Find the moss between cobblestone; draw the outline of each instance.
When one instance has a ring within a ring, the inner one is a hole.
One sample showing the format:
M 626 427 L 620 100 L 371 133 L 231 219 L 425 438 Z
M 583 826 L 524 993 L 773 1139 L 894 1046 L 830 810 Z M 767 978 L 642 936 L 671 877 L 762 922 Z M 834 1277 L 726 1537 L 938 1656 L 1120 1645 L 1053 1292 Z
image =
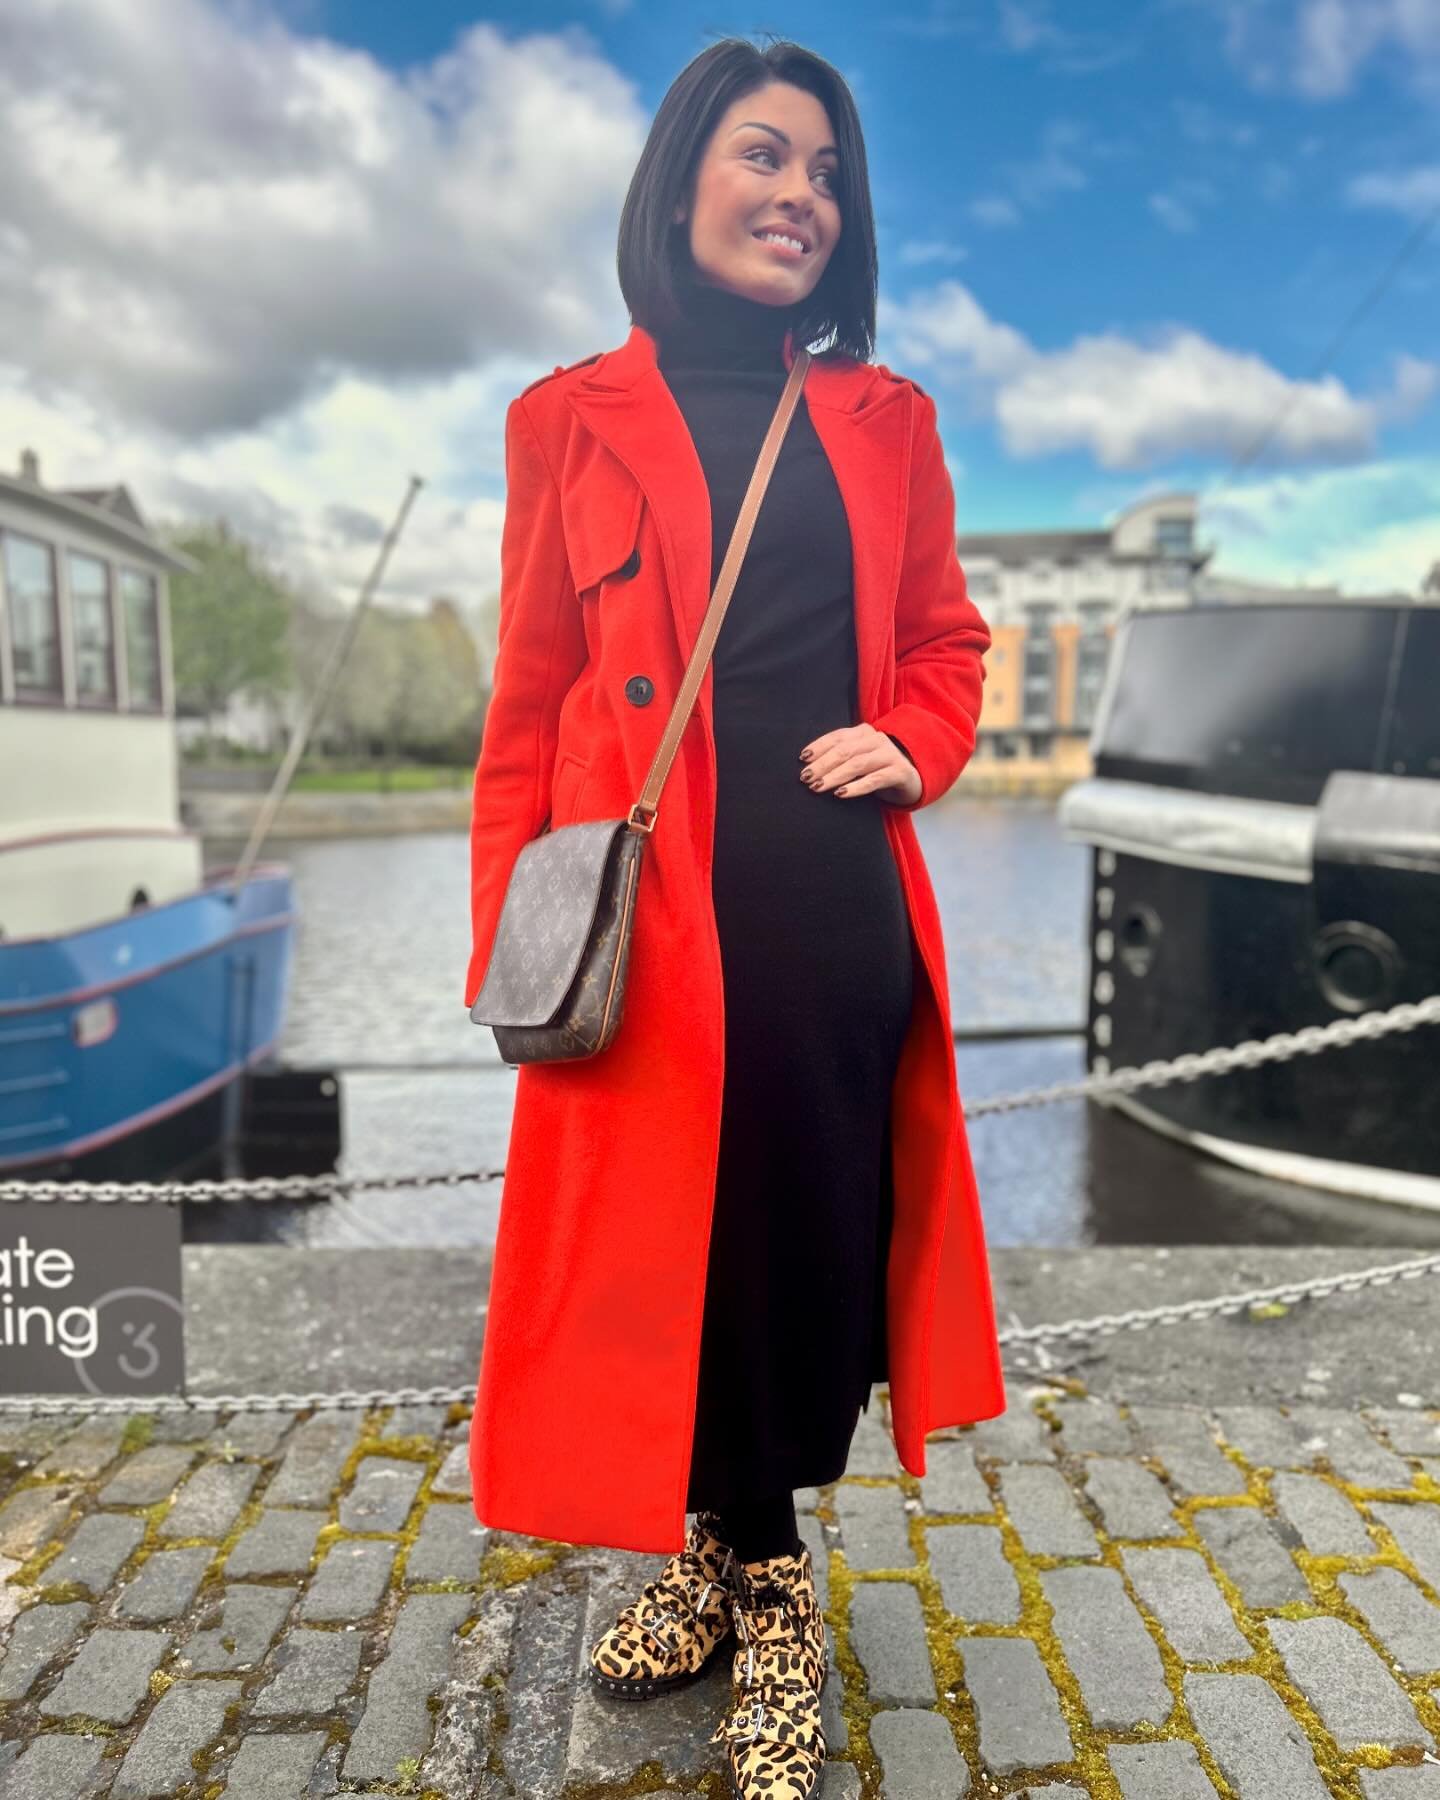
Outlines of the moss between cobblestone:
M 1063 1654 L 1052 1624 L 1053 1614 L 1039 1578 L 1040 1570 L 1060 1567 L 1078 1560 L 1028 1554 L 999 1499 L 997 1475 L 988 1469 L 982 1472 L 996 1499 L 996 1516 L 1002 1533 L 1002 1551 L 1013 1568 L 1021 1596 L 1021 1620 L 1014 1626 L 968 1636 L 1018 1637 L 1032 1640 L 1057 1693 L 1060 1709 L 1071 1734 L 1076 1753 L 1072 1761 L 1046 1766 L 1049 1771 L 1062 1776 L 1075 1771 L 1088 1783 L 1097 1800 L 1121 1800 L 1120 1791 L 1082 1697 L 1079 1683 Z M 989 1775 L 990 1793 L 1012 1793 L 1034 1784 L 1035 1770 L 1003 1779 Z M 980 1768 L 978 1739 L 964 1746 Z M 965 1637 L 963 1633 L 956 1642 L 963 1662 Z
M 137 1413 L 128 1417 L 119 1442 L 119 1454 L 129 1455 L 146 1447 L 152 1439 L 155 1427 L 154 1415 L 147 1413 Z
M 917 1570 L 921 1612 L 925 1621 L 925 1637 L 940 1694 L 940 1713 L 946 1716 L 970 1772 L 970 1782 L 977 1787 L 981 1778 L 979 1755 L 979 1727 L 975 1704 L 965 1683 L 965 1661 L 959 1647 L 959 1622 L 945 1607 L 938 1577 L 931 1567 L 931 1548 L 924 1512 L 913 1512 L 906 1521 Z M 917 1479 L 906 1474 L 900 1477 L 900 1488 L 907 1498 L 923 1499 Z
M 123 1728 L 85 1715 L 75 1714 L 60 1720 L 42 1720 L 36 1735 L 98 1735 L 110 1740 L 117 1740 Z M 111 1749 L 108 1745 L 105 1754 L 112 1754 Z
M 510 1587 L 534 1578 L 566 1560 L 569 1553 L 568 1547 L 557 1544 L 553 1549 L 542 1551 L 519 1550 L 506 1545 L 490 1545 L 482 1559 L 480 1587 L 485 1591 Z
M 221 1727 L 212 1741 L 191 1755 L 191 1765 L 202 1780 L 208 1776 L 224 1749 L 226 1739 L 230 1733 L 238 1728 L 247 1703 L 243 1696 L 228 1705 L 224 1710 Z
M 41 1573 L 62 1551 L 65 1539 L 61 1538 L 48 1539 L 10 1578 L 10 1584 L 19 1587 L 33 1587 L 38 1585 Z M 75 1586 L 70 1583 L 59 1583 L 50 1588 L 42 1588 L 42 1597 Z M 88 1594 L 82 1591 L 78 1596 L 66 1595 L 66 1598 L 78 1597 L 89 1598 Z M 70 1521 L 67 1520 L 64 1529 L 69 1536 Z
M 1383 1661 L 1415 1707 L 1419 1720 L 1433 1734 L 1440 1735 L 1440 1704 L 1423 1676 L 1409 1676 L 1393 1669 L 1391 1657 L 1366 1620 L 1339 1587 L 1338 1574 L 1348 1568 L 1393 1567 L 1410 1577 L 1433 1603 L 1440 1603 L 1440 1597 L 1406 1558 L 1388 1528 L 1366 1510 L 1371 1501 L 1417 1504 L 1412 1489 L 1367 1488 L 1334 1475 L 1331 1484 L 1345 1494 L 1380 1540 L 1374 1554 L 1349 1558 L 1314 1555 L 1302 1549 L 1295 1553 L 1322 1610 L 1349 1623 Z M 1374 1745 L 1347 1753 L 1361 1766 L 1375 1768 L 1388 1766 L 1405 1753 Z M 1306 1616 L 1293 1607 L 1280 1609 L 1282 1616 Z M 1430 1489 L 1436 1485 L 1424 1476 L 1418 1484 Z M 1428 1497 L 1417 1503 L 1434 1504 Z
M 910 1515 L 908 1523 L 916 1570 L 866 1571 L 866 1580 L 910 1580 L 919 1593 L 931 1660 L 944 1697 L 936 1709 L 950 1721 L 976 1786 L 996 1795 L 1022 1791 L 1037 1781 L 1078 1773 L 1098 1800 L 1121 1800 L 1106 1751 L 1109 1745 L 1180 1738 L 1190 1742 L 1222 1800 L 1233 1800 L 1234 1793 L 1188 1713 L 1183 1687 L 1186 1668 L 1258 1674 L 1277 1692 L 1305 1733 L 1323 1777 L 1334 1793 L 1357 1797 L 1356 1769 L 1414 1762 L 1419 1754 L 1376 1745 L 1342 1753 L 1306 1697 L 1290 1681 L 1282 1658 L 1264 1630 L 1265 1617 L 1343 1616 L 1389 1664 L 1364 1620 L 1344 1601 L 1334 1578 L 1341 1568 L 1390 1564 L 1415 1573 L 1394 1548 L 1363 1558 L 1317 1557 L 1295 1553 L 1316 1600 L 1251 1613 L 1234 1584 L 1216 1565 L 1192 1521 L 1201 1507 L 1250 1506 L 1267 1513 L 1274 1509 L 1267 1485 L 1232 1446 L 1221 1443 L 1222 1451 L 1244 1474 L 1247 1492 L 1237 1496 L 1198 1496 L 1174 1506 L 1187 1546 L 1200 1554 L 1216 1579 L 1252 1652 L 1249 1656 L 1221 1663 L 1186 1664 L 1132 1591 L 1119 1546 L 1093 1516 L 1103 1564 L 1116 1570 L 1157 1650 L 1173 1705 L 1164 1727 L 1141 1724 L 1130 1732 L 1101 1732 L 1092 1724 L 1078 1685 L 1056 1637 L 1040 1577 L 1042 1570 L 1066 1565 L 1095 1566 L 1095 1558 L 1054 1558 L 1028 1553 L 1004 1512 L 993 1467 L 980 1470 L 994 1496 L 1004 1551 L 1020 1586 L 1022 1615 L 1017 1626 L 970 1633 L 947 1612 L 928 1558 L 927 1530 L 934 1525 L 982 1518 L 978 1514 Z M 1036 1644 L 1077 1747 L 1073 1762 L 1028 1768 L 1022 1775 L 998 1779 L 984 1770 L 978 1751 L 978 1725 L 963 1677 L 964 1643 L 980 1636 L 1023 1636 Z M 842 1649 L 838 1618 L 847 1615 L 856 1582 L 840 1552 L 831 1557 L 832 1620 L 847 1693 L 843 1705 L 852 1740 L 848 1753 L 860 1768 L 867 1793 L 878 1778 L 867 1728 L 876 1709 L 850 1696 L 863 1692 L 863 1679 L 846 1634 Z M 1399 1678 L 1427 1730 L 1440 1729 L 1440 1704 L 1420 1678 Z M 1369 1490 L 1336 1481 L 1356 1505 L 1381 1496 L 1414 1503 L 1413 1490 Z M 854 1485 L 898 1485 L 907 1496 L 919 1498 L 918 1481 L 903 1471 L 894 1483 L 852 1478 Z M 1177 1548 L 1181 1538 L 1123 1539 L 1126 1548 Z M 1044 1397 L 1031 1408 L 1054 1433 L 1062 1425 Z M 1062 1467 L 1073 1479 L 1084 1459 L 1062 1457 Z M 1083 1382 L 1050 1382 L 1067 1392 L 1086 1393 Z M 1160 1475 L 1168 1473 L 1158 1457 L 1137 1458 Z M 1083 1489 L 1073 1483 L 1084 1511 L 1090 1512 Z
M 1258 1675 L 1277 1692 L 1308 1740 L 1317 1766 L 1332 1790 L 1359 1797 L 1347 1759 L 1323 1724 L 1310 1701 L 1290 1679 L 1282 1657 L 1263 1629 L 1265 1618 L 1301 1618 L 1318 1616 L 1321 1609 L 1309 1603 L 1293 1603 L 1253 1612 L 1246 1607 L 1234 1582 L 1207 1557 L 1211 1573 L 1225 1593 L 1240 1629 L 1255 1651 L 1253 1657 L 1218 1666 L 1228 1671 L 1237 1670 Z M 1187 1525 L 1198 1506 L 1186 1501 Z
M 565 1787 L 565 1800 L 636 1800 L 642 1796 L 667 1793 L 707 1796 L 707 1800 L 719 1800 L 722 1795 L 728 1797 L 731 1789 L 725 1777 L 711 1770 L 684 1788 L 675 1786 L 661 1765 L 652 1760 L 642 1765 L 626 1782 L 619 1784 L 608 1782 Z
M 167 1541 L 166 1548 L 204 1547 L 214 1551 L 197 1591 L 197 1602 L 207 1604 L 222 1595 L 227 1584 L 224 1574 L 224 1565 L 242 1535 L 258 1521 L 264 1509 L 263 1493 L 260 1497 L 252 1496 L 241 1508 L 228 1533 L 218 1541 L 211 1539 L 176 1539 Z M 252 1576 L 246 1576 L 246 1585 L 288 1586 L 294 1580 L 293 1576 Z

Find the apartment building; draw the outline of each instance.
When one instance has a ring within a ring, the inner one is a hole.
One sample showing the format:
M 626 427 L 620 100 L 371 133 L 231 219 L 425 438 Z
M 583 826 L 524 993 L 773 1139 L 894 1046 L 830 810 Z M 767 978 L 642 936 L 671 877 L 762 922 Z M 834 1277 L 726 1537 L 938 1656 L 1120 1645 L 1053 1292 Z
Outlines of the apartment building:
M 1062 772 L 1083 773 L 1088 766 L 1086 746 L 1101 690 L 1116 622 L 1123 610 L 1191 603 L 1212 549 L 1195 543 L 1196 497 L 1192 492 L 1147 497 L 1102 529 L 961 534 L 957 548 L 971 594 L 993 632 L 976 760 L 1042 762 Z

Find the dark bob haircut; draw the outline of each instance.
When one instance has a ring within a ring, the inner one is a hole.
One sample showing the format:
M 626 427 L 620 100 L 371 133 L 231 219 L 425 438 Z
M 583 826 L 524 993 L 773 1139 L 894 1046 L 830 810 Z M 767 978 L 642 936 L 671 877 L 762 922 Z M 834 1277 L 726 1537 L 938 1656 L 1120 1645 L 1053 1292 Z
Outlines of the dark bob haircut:
M 620 287 L 633 321 L 658 338 L 680 313 L 675 271 L 689 256 L 689 220 L 676 224 L 672 213 L 683 199 L 689 215 L 702 154 L 728 107 L 776 80 L 814 94 L 827 111 L 838 156 L 836 187 L 844 229 L 820 280 L 794 324 L 794 343 L 809 348 L 821 342 L 821 355 L 846 355 L 868 363 L 874 350 L 878 261 L 865 150 L 858 114 L 848 84 L 831 64 L 792 41 L 777 40 L 762 50 L 743 38 L 726 38 L 701 52 L 677 75 L 657 111 L 626 196 L 619 226 L 617 263 Z

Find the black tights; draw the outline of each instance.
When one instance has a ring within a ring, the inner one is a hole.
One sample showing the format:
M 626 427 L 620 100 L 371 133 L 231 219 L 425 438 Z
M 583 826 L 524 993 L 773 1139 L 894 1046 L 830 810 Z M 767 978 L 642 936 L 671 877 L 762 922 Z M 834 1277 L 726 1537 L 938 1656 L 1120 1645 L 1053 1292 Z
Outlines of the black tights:
M 798 1554 L 802 1546 L 798 1533 L 793 1491 L 786 1488 L 774 1494 L 737 1503 L 718 1509 L 719 1527 L 718 1536 L 733 1549 L 741 1563 L 753 1562 L 784 1554 Z

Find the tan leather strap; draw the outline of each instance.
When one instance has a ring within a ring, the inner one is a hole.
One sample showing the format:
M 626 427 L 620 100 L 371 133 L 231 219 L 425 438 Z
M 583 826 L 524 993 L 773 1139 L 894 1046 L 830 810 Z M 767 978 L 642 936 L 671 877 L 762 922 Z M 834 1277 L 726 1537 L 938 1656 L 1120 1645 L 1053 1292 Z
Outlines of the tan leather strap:
M 651 831 L 658 808 L 659 795 L 689 719 L 748 545 L 758 511 L 799 398 L 810 362 L 809 351 L 796 351 L 786 382 L 759 453 L 716 584 L 667 723 L 629 822 L 636 829 Z M 650 814 L 648 820 L 636 818 L 637 813 Z

